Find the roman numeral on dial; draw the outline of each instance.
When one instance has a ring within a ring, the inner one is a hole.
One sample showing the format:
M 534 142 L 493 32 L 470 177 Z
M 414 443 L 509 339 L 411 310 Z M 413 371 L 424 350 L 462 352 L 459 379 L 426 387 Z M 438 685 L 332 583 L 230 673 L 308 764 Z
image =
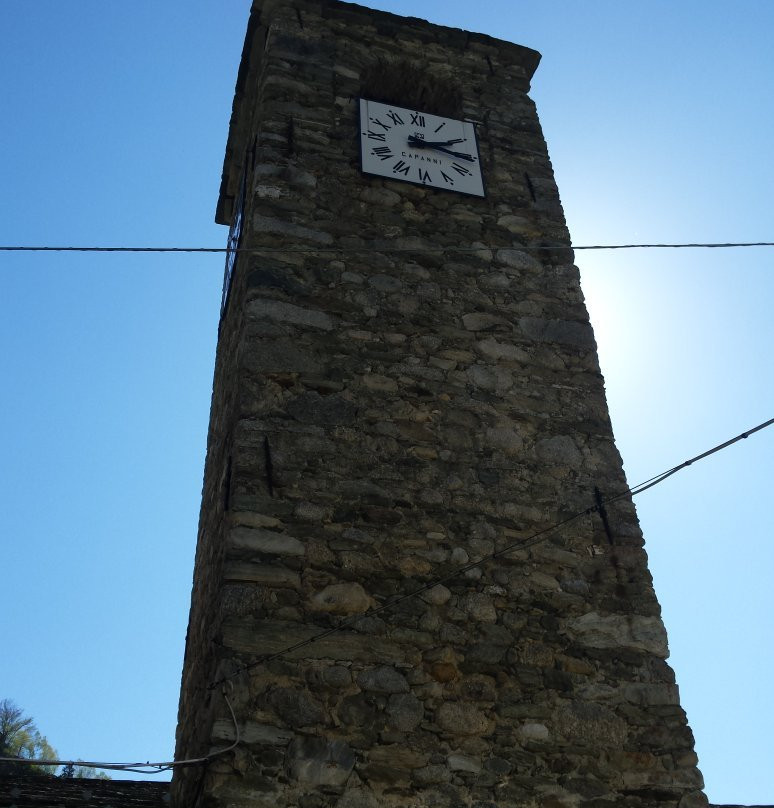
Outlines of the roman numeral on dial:
M 428 182 L 432 182 L 431 177 L 428 171 L 418 168 L 420 181 L 424 183 Z
M 392 168 L 393 173 L 400 173 L 406 175 L 408 175 L 410 169 L 410 165 L 405 163 L 403 160 L 399 160 Z
M 425 127 L 425 120 L 424 116 L 418 113 L 411 113 L 411 124 L 416 126 Z
M 391 147 L 384 146 L 380 147 L 372 147 L 372 153 L 376 156 L 383 161 L 391 158 L 394 156 L 390 148 Z

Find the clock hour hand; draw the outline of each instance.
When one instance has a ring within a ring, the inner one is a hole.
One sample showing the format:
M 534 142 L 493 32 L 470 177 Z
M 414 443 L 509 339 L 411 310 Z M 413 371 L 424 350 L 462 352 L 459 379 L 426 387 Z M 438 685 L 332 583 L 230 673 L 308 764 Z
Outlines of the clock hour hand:
M 432 147 L 441 146 L 450 146 L 459 143 L 465 142 L 467 140 L 464 138 L 460 138 L 443 141 L 430 141 L 418 138 L 416 139 L 419 140 L 426 146 Z M 409 136 L 409 140 L 410 139 L 416 136 Z
M 474 162 L 476 158 L 467 153 L 457 152 L 449 149 L 439 143 L 424 140 L 413 136 L 408 136 L 408 145 L 419 149 L 427 148 L 443 152 L 459 159 L 466 160 L 470 162 Z

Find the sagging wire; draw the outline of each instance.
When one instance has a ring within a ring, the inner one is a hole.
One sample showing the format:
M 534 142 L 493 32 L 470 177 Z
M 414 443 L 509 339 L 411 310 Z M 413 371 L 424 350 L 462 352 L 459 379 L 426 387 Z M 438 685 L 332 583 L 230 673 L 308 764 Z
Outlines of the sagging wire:
M 99 769 L 123 771 L 145 774 L 161 773 L 178 767 L 204 765 L 236 748 L 242 740 L 236 715 L 226 692 L 226 685 L 234 689 L 232 679 L 241 674 L 339 632 L 365 617 L 373 616 L 414 598 L 483 564 L 515 551 L 527 549 L 544 541 L 550 534 L 582 517 L 598 512 L 601 507 L 628 496 L 633 497 L 659 484 L 680 471 L 774 424 L 772 418 L 643 482 L 596 502 L 591 506 L 541 530 L 524 540 L 516 541 L 478 560 L 466 564 L 445 575 L 436 578 L 419 588 L 363 614 L 344 619 L 334 627 L 291 645 L 278 652 L 261 657 L 208 685 L 207 690 L 214 690 L 219 684 L 234 725 L 235 740 L 229 746 L 199 758 L 157 763 L 113 763 L 75 760 L 42 760 L 10 757 L 1 757 L 0 761 L 32 765 L 80 765 Z
M 206 756 L 178 761 L 170 761 L 154 763 L 149 762 L 123 763 L 76 760 L 37 759 L 13 757 L 0 757 L 0 762 L 41 766 L 80 766 L 103 770 L 125 771 L 144 775 L 161 773 L 172 770 L 177 767 L 204 765 L 216 758 L 224 755 L 236 748 L 241 740 L 241 734 L 239 726 L 234 710 L 226 692 L 226 683 L 230 686 L 232 693 L 234 688 L 232 682 L 224 682 L 221 691 L 234 725 L 235 740 L 229 746 L 210 753 Z
M 597 499 L 593 505 L 543 529 L 536 532 L 526 539 L 516 541 L 475 561 L 470 562 L 434 579 L 415 590 L 359 615 L 353 615 L 342 620 L 335 626 L 291 645 L 279 651 L 262 656 L 250 663 L 241 666 L 231 673 L 211 683 L 206 689 L 210 690 L 248 671 L 268 663 L 348 628 L 364 618 L 371 617 L 397 606 L 486 563 L 517 551 L 528 549 L 546 540 L 549 535 L 583 517 L 599 511 L 606 505 L 627 497 L 633 497 L 659 484 L 678 472 L 774 424 L 774 417 L 670 469 L 611 496 Z

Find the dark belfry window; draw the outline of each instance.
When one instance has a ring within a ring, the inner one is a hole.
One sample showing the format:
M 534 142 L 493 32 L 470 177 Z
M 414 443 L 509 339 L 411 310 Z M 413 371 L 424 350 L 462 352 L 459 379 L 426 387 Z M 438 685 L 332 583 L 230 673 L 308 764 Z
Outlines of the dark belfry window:
M 220 316 L 222 320 L 227 307 L 231 282 L 241 240 L 246 192 L 246 181 L 248 166 L 248 162 L 246 159 L 241 179 L 239 191 L 235 203 L 234 211 L 228 237 Z

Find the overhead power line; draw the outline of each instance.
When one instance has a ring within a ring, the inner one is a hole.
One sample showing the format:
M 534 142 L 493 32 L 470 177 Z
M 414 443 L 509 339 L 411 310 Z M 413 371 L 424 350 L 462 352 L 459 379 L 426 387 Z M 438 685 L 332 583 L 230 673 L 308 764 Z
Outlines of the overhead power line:
M 361 619 L 374 616 L 426 592 L 488 562 L 517 551 L 527 549 L 546 540 L 550 534 L 584 516 L 597 512 L 602 513 L 606 505 L 628 496 L 633 497 L 659 484 L 683 469 L 720 451 L 774 424 L 773 418 L 732 438 L 643 482 L 606 498 L 598 496 L 592 505 L 550 526 L 538 531 L 528 538 L 514 542 L 476 561 L 468 563 L 434 579 L 409 593 L 405 594 L 363 614 L 347 617 L 334 626 L 276 652 L 264 655 L 211 683 L 207 688 L 211 690 L 243 673 L 305 647 L 354 625 Z
M 774 247 L 774 242 L 731 242 L 697 243 L 651 243 L 572 245 L 556 243 L 548 243 L 525 245 L 484 245 L 464 247 L 456 246 L 392 246 L 388 244 L 345 247 L 321 246 L 265 247 L 243 247 L 232 249 L 225 247 L 196 247 L 86 246 L 42 246 L 0 245 L 0 252 L 68 252 L 91 253 L 283 253 L 291 252 L 306 253 L 358 253 L 371 252 L 442 253 L 446 252 L 473 253 L 489 250 L 510 249 L 532 251 L 567 249 L 589 251 L 611 250 L 700 248 L 705 249 L 762 247 Z
M 416 590 L 395 599 L 362 615 L 356 615 L 342 620 L 338 625 L 289 646 L 280 651 L 262 657 L 213 682 L 208 687 L 209 691 L 220 686 L 234 725 L 235 740 L 229 746 L 200 758 L 154 763 L 113 763 L 77 760 L 47 760 L 1 757 L 0 761 L 32 765 L 76 765 L 146 774 L 152 774 L 186 766 L 204 765 L 236 748 L 241 738 L 238 721 L 225 691 L 225 685 L 233 686 L 231 680 L 242 673 L 281 657 L 343 630 L 365 617 L 369 617 L 392 608 L 489 561 L 496 559 L 514 551 L 526 549 L 545 540 L 548 535 L 582 517 L 603 510 L 604 506 L 627 496 L 634 496 L 657 485 L 683 469 L 720 451 L 774 424 L 772 418 L 645 481 L 607 498 L 598 497 L 593 505 L 536 533 L 524 540 L 513 543 L 476 561 L 457 568 L 448 574 L 436 578 Z
M 0 757 L 0 762 L 42 766 L 80 766 L 106 770 L 126 771 L 141 774 L 155 774 L 165 772 L 177 767 L 201 765 L 232 750 L 240 743 L 241 737 L 239 726 L 234 710 L 224 688 L 223 696 L 230 713 L 234 726 L 235 740 L 229 746 L 211 753 L 203 757 L 177 761 L 123 763 L 75 760 L 37 759 L 14 757 Z

